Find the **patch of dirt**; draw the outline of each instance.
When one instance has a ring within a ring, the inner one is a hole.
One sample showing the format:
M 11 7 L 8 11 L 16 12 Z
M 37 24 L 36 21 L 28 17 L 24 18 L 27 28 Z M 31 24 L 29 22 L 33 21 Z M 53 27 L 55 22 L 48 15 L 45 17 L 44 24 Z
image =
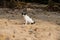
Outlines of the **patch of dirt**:
M 25 21 L 24 20 L 21 14 L 21 10 L 17 10 L 17 9 L 14 11 L 9 10 L 9 11 L 8 10 L 4 11 L 6 10 L 3 11 L 3 9 L 1 10 L 0 8 L 0 40 L 59 40 L 60 38 L 60 25 L 55 24 L 59 22 L 60 24 L 60 16 L 55 14 L 52 14 L 52 12 L 47 12 L 43 11 L 45 12 L 39 10 L 39 9 L 31 9 L 31 11 L 29 8 L 28 13 L 28 15 L 33 18 L 33 21 L 34 19 L 36 23 L 32 25 L 31 24 L 25 25 L 24 24 Z M 37 10 L 38 10 L 40 11 L 38 13 Z M 5 11 L 7 11 L 9 12 L 7 12 Z M 33 10 L 33 11 L 32 12 L 32 10 Z M 11 15 L 11 13 L 12 13 L 12 14 Z M 33 15 L 33 13 L 34 13 L 34 14 Z

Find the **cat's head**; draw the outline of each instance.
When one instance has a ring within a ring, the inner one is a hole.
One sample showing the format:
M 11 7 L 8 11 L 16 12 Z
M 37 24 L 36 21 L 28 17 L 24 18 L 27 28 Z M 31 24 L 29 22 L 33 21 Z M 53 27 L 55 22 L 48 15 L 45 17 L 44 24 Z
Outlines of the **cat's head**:
M 27 13 L 26 12 L 22 12 L 22 15 L 26 15 Z

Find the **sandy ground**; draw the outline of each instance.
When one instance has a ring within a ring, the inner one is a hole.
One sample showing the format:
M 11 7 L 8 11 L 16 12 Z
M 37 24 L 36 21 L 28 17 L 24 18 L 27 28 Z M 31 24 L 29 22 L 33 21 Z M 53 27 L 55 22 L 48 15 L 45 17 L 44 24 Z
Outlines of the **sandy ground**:
M 1 9 L 3 8 L 0 8 L 0 40 L 60 40 L 60 14 L 56 12 L 50 12 L 44 11 L 40 9 L 29 9 L 28 7 L 28 15 L 33 18 L 33 21 L 34 19 L 36 23 L 31 25 L 32 24 L 24 25 L 25 22 L 21 14 L 21 12 L 22 10 L 15 9 L 14 11 L 10 9 L 5 8 Z

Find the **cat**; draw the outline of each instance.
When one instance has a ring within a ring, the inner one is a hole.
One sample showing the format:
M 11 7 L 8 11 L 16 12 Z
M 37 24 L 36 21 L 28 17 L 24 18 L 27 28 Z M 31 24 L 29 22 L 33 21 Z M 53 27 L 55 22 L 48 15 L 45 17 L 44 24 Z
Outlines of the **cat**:
M 22 14 L 25 20 L 25 24 L 29 24 L 27 23 L 32 24 L 36 23 L 34 22 L 36 21 L 32 20 L 33 19 L 29 17 L 26 12 L 23 12 Z

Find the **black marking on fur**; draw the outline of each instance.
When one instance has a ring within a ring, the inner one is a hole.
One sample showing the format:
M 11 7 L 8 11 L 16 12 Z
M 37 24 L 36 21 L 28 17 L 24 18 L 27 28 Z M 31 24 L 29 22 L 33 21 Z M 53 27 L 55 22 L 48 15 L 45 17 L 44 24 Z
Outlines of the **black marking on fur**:
M 28 13 L 24 12 L 23 11 L 22 15 L 26 15 Z
M 35 24 L 35 22 L 34 22 L 30 24 Z

